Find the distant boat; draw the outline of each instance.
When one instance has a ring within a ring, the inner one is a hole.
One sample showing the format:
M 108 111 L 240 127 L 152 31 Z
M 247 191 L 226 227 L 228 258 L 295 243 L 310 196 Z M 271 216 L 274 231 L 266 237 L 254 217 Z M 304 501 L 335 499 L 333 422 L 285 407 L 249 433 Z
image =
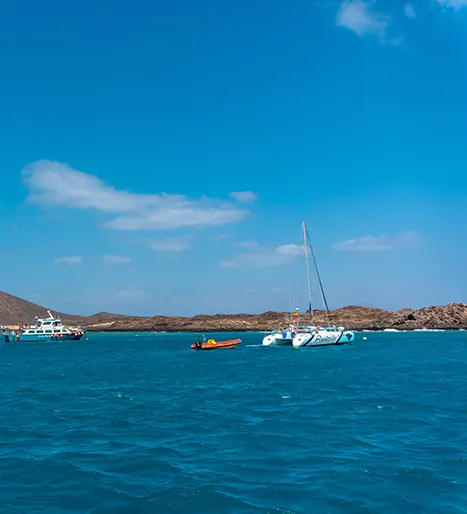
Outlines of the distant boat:
M 63 325 L 60 319 L 53 316 L 50 311 L 47 311 L 49 318 L 35 318 L 35 325 L 25 326 L 19 325 L 17 330 L 12 330 L 4 331 L 3 335 L 5 342 L 44 342 L 63 341 L 78 340 L 82 338 L 85 333 L 84 329 L 73 330 Z

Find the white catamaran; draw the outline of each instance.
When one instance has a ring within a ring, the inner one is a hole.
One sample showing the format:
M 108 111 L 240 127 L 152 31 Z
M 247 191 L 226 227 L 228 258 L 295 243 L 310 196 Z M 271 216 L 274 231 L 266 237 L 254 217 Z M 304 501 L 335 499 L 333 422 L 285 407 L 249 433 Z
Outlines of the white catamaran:
M 306 223 L 304 220 L 302 223 L 303 228 L 304 246 L 307 272 L 308 294 L 309 307 L 308 311 L 311 316 L 311 326 L 299 326 L 296 333 L 293 338 L 292 343 L 294 347 L 306 347 L 330 345 L 349 343 L 354 341 L 354 333 L 347 330 L 343 327 L 329 326 L 329 309 L 327 301 L 318 268 L 312 245 L 311 245 Z M 315 324 L 312 302 L 312 296 L 311 279 L 309 263 L 309 250 L 310 250 L 321 294 L 326 311 L 327 326 L 320 326 Z

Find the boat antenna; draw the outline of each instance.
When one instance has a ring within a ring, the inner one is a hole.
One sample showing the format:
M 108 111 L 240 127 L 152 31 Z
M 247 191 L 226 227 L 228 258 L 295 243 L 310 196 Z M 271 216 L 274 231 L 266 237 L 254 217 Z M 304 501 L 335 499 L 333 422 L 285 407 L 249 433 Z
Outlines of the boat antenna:
M 306 263 L 307 272 L 308 292 L 309 307 L 308 309 L 311 314 L 312 325 L 314 323 L 314 313 L 312 307 L 312 296 L 311 281 L 309 265 L 308 244 L 307 233 L 307 226 L 305 221 L 303 219 L 302 223 L 303 229 L 304 244 Z
M 326 315 L 328 326 L 329 324 L 329 309 L 327 299 L 325 294 L 324 289 L 320 275 L 315 255 L 309 236 L 308 231 L 306 233 L 307 241 L 308 245 L 309 245 L 314 265 L 319 285 L 321 294 L 326 311 Z M 305 227 L 306 229 L 306 224 Z

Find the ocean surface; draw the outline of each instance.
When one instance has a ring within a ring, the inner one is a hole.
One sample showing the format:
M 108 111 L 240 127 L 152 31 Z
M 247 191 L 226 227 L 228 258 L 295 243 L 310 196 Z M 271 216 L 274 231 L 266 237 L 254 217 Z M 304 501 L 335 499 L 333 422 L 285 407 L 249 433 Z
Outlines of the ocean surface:
M 390 513 L 467 513 L 467 332 L 463 333 L 362 333 L 351 346 L 304 349 L 260 347 L 263 334 L 242 334 L 243 344 L 235 350 L 193 352 L 188 348 L 196 336 L 188 334 L 89 334 L 88 342 L 4 344 L 0 346 L 0 513 L 113 513 L 253 513 L 287 514 Z

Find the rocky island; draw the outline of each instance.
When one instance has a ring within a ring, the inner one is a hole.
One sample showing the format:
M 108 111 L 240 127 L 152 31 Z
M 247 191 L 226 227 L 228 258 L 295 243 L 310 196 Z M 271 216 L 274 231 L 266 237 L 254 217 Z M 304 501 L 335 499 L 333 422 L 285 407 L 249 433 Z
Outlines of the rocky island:
M 112 320 L 103 320 L 92 323 L 87 326 L 88 330 L 103 331 L 205 332 L 272 331 L 285 323 L 289 315 L 285 313 L 273 312 L 267 312 L 260 314 L 233 314 L 199 315 L 192 317 L 172 317 L 160 316 L 131 318 L 131 317 Z M 436 306 L 414 310 L 407 309 L 397 312 L 392 312 L 380 309 L 364 307 L 350 306 L 329 312 L 329 323 L 337 325 L 342 325 L 351 330 L 383 330 L 389 328 L 401 330 L 412 330 L 421 328 L 455 330 L 467 328 L 467 305 L 453 303 L 446 306 Z M 315 321 L 323 325 L 326 321 L 325 311 L 315 311 Z
M 90 316 L 81 316 L 57 313 L 64 323 L 74 326 L 82 326 L 91 331 L 205 332 L 272 331 L 285 323 L 290 314 L 278 312 L 267 312 L 260 314 L 231 314 L 199 315 L 191 317 L 171 316 L 137 317 L 101 312 Z M 443 306 L 432 306 L 416 310 L 406 309 L 395 312 L 370 307 L 350 306 L 330 311 L 329 322 L 336 325 L 342 325 L 351 330 L 382 330 L 387 329 L 410 330 L 426 328 L 452 330 L 467 329 L 467 304 L 459 303 L 453 303 Z M 46 313 L 46 308 L 0 291 L 0 325 L 12 326 L 21 321 L 32 321 L 35 316 L 42 317 Z M 315 314 L 315 321 L 323 325 L 326 321 L 325 312 L 317 310 Z

